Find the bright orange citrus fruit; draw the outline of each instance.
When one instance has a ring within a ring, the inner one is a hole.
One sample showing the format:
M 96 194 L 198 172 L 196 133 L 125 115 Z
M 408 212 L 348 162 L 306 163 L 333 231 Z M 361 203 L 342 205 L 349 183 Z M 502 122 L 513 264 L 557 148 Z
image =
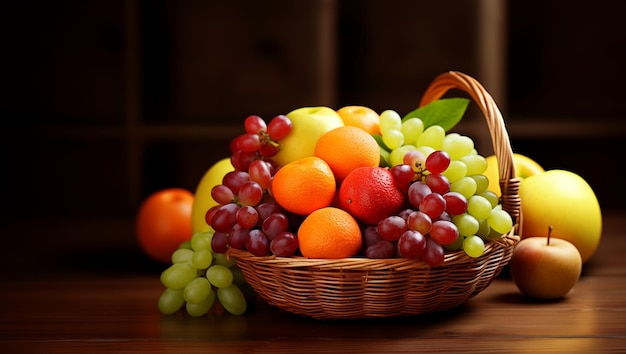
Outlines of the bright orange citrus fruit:
M 314 211 L 305 218 L 299 228 L 297 234 L 300 250 L 303 256 L 311 258 L 320 258 L 331 259 L 351 257 L 357 255 L 361 248 L 362 242 L 362 236 L 358 222 L 347 212 L 341 209 L 333 207 L 326 207 Z
M 354 106 L 347 106 L 340 108 L 337 112 L 346 126 L 353 126 L 361 128 L 370 134 L 380 134 L 380 118 L 377 112 L 370 108 L 369 107 L 352 105 Z
M 312 156 L 299 159 L 291 162 L 281 167 L 274 176 L 271 183 L 271 193 L 278 204 L 288 211 L 301 215 L 306 215 L 316 210 L 330 205 L 332 202 L 336 193 L 336 181 L 330 166 L 320 158 Z
M 339 204 L 341 208 L 347 211 L 351 214 L 358 220 L 369 225 L 377 225 L 379 221 L 389 216 L 399 212 L 405 206 L 407 198 L 406 196 L 397 185 L 389 169 L 381 167 L 361 167 L 352 171 L 343 181 L 340 187 L 339 194 Z
M 375 139 L 363 129 L 351 126 L 343 126 L 332 130 L 322 135 L 316 143 L 314 155 L 326 161 L 331 168 L 337 181 L 342 181 L 354 168 L 367 166 L 372 167 L 377 167 L 380 162 L 380 149 Z

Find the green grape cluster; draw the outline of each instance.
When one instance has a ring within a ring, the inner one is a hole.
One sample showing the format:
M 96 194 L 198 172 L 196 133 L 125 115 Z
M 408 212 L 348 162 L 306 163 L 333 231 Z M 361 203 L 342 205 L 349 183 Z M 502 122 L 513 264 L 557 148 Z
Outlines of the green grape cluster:
M 195 233 L 190 241 L 184 242 L 171 256 L 172 264 L 161 273 L 160 281 L 166 288 L 158 299 L 158 307 L 161 313 L 167 315 L 176 313 L 184 307 L 187 313 L 192 316 L 197 317 L 208 314 L 217 302 L 230 314 L 239 316 L 245 313 L 247 309 L 247 300 L 243 290 L 247 290 L 247 284 L 241 271 L 234 260 L 228 259 L 225 254 L 213 252 L 211 245 L 213 231 Z
M 454 214 L 444 213 L 441 218 L 450 219 L 458 228 L 458 239 L 454 242 L 442 246 L 451 251 L 463 249 L 470 257 L 479 257 L 483 253 L 486 241 L 500 237 L 510 231 L 513 225 L 513 220 L 509 213 L 503 210 L 497 195 L 487 189 L 490 180 L 483 174 L 487 168 L 487 160 L 478 153 L 471 138 L 457 133 L 447 133 L 442 126 L 436 125 L 425 126 L 421 119 L 414 117 L 403 119 L 393 110 L 387 110 L 380 114 L 381 146 L 381 155 L 390 167 L 410 162 L 419 180 L 423 181 L 429 172 L 424 168 L 426 159 L 433 151 L 445 151 L 449 156 L 449 165 L 441 173 L 445 178 L 446 187 L 441 193 L 458 192 L 466 199 L 466 207 L 462 213 Z M 411 151 L 419 151 L 418 155 L 412 152 L 410 158 L 406 155 Z

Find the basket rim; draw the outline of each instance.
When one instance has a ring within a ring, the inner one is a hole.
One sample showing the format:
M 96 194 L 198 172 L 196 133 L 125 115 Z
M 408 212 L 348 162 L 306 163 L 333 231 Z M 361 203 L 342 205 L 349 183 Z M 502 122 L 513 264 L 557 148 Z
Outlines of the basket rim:
M 437 268 L 456 265 L 482 258 L 488 257 L 491 253 L 500 248 L 507 248 L 512 247 L 520 240 L 520 236 L 515 234 L 512 229 L 509 233 L 499 238 L 490 240 L 485 243 L 485 249 L 483 253 L 480 257 L 474 258 L 470 257 L 462 250 L 458 250 L 450 252 L 446 252 L 444 256 L 444 262 L 439 267 L 432 267 L 428 265 L 421 259 L 412 259 L 401 257 L 378 259 L 368 258 L 364 256 L 328 259 L 320 258 L 310 258 L 302 256 L 279 257 L 274 255 L 262 256 L 255 256 L 248 251 L 231 248 L 227 250 L 226 255 L 229 259 L 233 258 L 237 261 L 271 264 L 273 266 L 279 268 L 304 268 L 308 267 L 321 268 L 362 269 L 360 270 L 388 269 Z

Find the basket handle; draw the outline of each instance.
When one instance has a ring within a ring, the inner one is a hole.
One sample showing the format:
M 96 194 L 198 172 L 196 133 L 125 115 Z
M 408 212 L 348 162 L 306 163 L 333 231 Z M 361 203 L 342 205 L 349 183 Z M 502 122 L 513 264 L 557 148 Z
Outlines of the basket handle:
M 494 152 L 497 157 L 501 191 L 501 201 L 503 209 L 510 213 L 515 220 L 519 221 L 521 206 L 521 201 L 519 195 L 520 178 L 516 177 L 513 154 L 505 124 L 501 113 L 492 97 L 478 81 L 468 75 L 455 71 L 451 71 L 437 76 L 429 86 L 421 99 L 420 106 L 423 106 L 442 97 L 448 90 L 457 89 L 467 92 L 479 107 L 484 115 L 491 136 Z

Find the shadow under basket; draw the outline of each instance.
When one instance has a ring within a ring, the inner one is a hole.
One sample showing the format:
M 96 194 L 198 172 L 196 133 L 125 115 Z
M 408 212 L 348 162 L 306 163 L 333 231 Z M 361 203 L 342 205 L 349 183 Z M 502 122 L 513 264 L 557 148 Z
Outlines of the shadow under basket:
M 335 259 L 312 259 L 304 257 L 257 257 L 244 250 L 229 249 L 228 255 L 236 260 L 247 281 L 260 297 L 269 304 L 294 314 L 307 316 L 318 319 L 353 319 L 404 316 L 448 310 L 464 303 L 484 290 L 509 262 L 514 247 L 520 239 L 517 233 L 521 217 L 520 201 L 518 192 L 520 180 L 516 178 L 511 147 L 502 116 L 492 98 L 475 79 L 459 72 L 449 72 L 440 75 L 433 81 L 422 98 L 420 105 L 425 105 L 440 98 L 450 89 L 457 89 L 467 92 L 482 111 L 490 131 L 495 154 L 498 158 L 502 208 L 511 214 L 516 223 L 511 231 L 500 238 L 486 242 L 483 254 L 476 258 L 469 257 L 463 250 L 446 253 L 444 263 L 437 267 L 431 267 L 422 261 L 402 258 L 372 259 L 359 257 Z

